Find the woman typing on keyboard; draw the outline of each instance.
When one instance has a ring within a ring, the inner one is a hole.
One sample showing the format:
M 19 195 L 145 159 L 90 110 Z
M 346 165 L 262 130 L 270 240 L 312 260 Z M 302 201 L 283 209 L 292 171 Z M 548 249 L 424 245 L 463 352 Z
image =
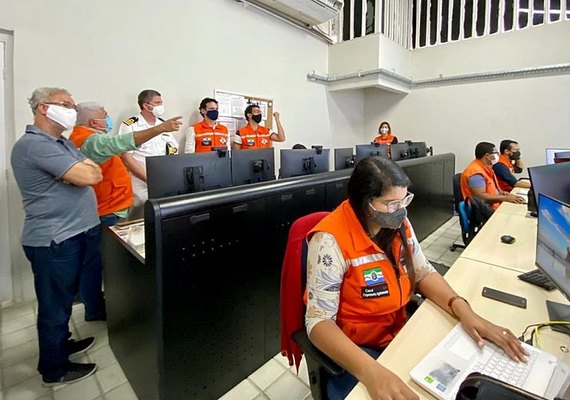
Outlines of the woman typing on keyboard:
M 330 400 L 343 399 L 359 380 L 364 383 L 372 399 L 418 399 L 417 395 L 397 376 L 375 360 L 406 322 L 406 306 L 413 292 L 417 291 L 457 318 L 474 341 L 482 347 L 487 339 L 501 347 L 513 360 L 524 361 L 527 354 L 514 334 L 507 329 L 493 324 L 474 313 L 467 302 L 453 291 L 440 274 L 435 271 L 423 254 L 407 216 L 406 209 L 414 195 L 408 192 L 409 179 L 398 165 L 386 159 L 372 157 L 360 161 L 353 172 L 348 185 L 348 199 L 318 224 L 308 235 L 309 243 L 307 261 L 307 295 L 306 328 L 311 341 L 328 356 L 346 369 L 346 373 L 329 380 L 327 390 Z

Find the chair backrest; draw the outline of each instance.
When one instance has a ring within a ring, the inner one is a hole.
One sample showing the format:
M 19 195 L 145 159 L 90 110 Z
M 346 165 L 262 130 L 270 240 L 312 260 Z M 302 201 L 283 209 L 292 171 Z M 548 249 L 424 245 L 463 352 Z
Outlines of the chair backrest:
M 292 334 L 296 332 L 304 327 L 304 304 L 303 299 L 305 280 L 302 276 L 302 271 L 303 265 L 307 262 L 302 262 L 303 252 L 303 245 L 307 233 L 330 212 L 316 212 L 297 219 L 291 226 L 288 238 L 282 267 L 281 280 L 281 353 L 288 357 L 291 366 L 294 362 L 298 369 L 301 358 L 301 351 L 299 347 L 292 338 Z
M 459 204 L 464 200 L 462 195 L 460 182 L 462 173 L 456 173 L 453 178 L 453 188 L 454 202 L 455 210 L 459 215 L 460 213 L 459 208 Z
M 469 233 L 470 231 L 470 217 L 472 209 L 471 204 L 465 201 L 461 201 L 458 205 L 458 211 L 463 243 L 467 246 L 471 238 Z

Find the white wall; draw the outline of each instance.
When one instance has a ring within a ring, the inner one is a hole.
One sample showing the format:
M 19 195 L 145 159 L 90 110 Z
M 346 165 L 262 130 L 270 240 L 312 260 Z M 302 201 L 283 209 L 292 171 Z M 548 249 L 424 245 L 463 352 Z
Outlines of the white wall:
M 461 171 L 474 157 L 474 146 L 481 141 L 489 141 L 498 145 L 502 139 L 513 139 L 520 143 L 524 161 L 527 166 L 544 164 L 546 147 L 570 147 L 570 108 L 570 75 L 561 75 L 445 85 L 427 88 L 415 89 L 407 96 L 398 95 L 371 89 L 365 90 L 365 137 L 373 138 L 381 119 L 390 121 L 394 133 L 401 139 L 411 139 L 424 140 L 434 147 L 436 153 L 453 152 L 457 155 L 456 170 Z M 493 71 L 570 62 L 570 22 L 496 36 L 412 51 L 413 79 L 423 79 L 477 72 Z
M 136 96 L 142 89 L 153 88 L 162 92 L 168 116 L 184 115 L 186 124 L 197 121 L 197 106 L 203 97 L 212 96 L 215 89 L 274 98 L 274 110 L 280 111 L 288 140 L 275 148 L 289 148 L 295 143 L 333 145 L 333 132 L 340 134 L 339 143 L 352 144 L 361 136 L 363 111 L 362 94 L 329 94 L 325 86 L 307 81 L 306 74 L 312 70 L 327 71 L 328 45 L 306 33 L 267 15 L 230 0 L 111 1 L 81 2 L 70 0 L 51 2 L 0 0 L 0 28 L 14 30 L 15 110 L 15 131 L 13 139 L 23 135 L 25 125 L 33 120 L 26 100 L 35 88 L 41 86 L 61 86 L 69 89 L 77 101 L 95 100 L 105 104 L 116 125 L 124 118 L 137 113 Z M 25 288 L 17 300 L 33 298 L 29 265 L 22 263 L 14 266 L 14 278 L 23 281 Z M 20 235 L 22 221 L 18 221 L 11 234 Z

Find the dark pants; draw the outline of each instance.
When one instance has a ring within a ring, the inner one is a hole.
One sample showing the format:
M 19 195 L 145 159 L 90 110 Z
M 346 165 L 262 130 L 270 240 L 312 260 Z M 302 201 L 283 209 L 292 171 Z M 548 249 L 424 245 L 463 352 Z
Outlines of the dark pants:
M 38 317 L 37 324 L 40 354 L 39 359 L 38 370 L 45 378 L 58 379 L 66 373 L 69 362 L 66 348 L 66 344 L 71 335 L 69 331 L 69 321 L 71 314 L 74 294 L 79 290 L 84 302 L 86 315 L 101 315 L 105 313 L 103 296 L 101 291 L 102 283 L 102 272 L 101 257 L 99 248 L 100 240 L 100 225 L 57 244 L 53 240 L 49 247 L 39 247 L 23 246 L 26 256 L 31 263 L 34 276 L 34 282 L 38 305 Z
M 330 400 L 338 400 L 345 399 L 358 382 L 356 378 L 348 372 L 344 372 L 343 374 L 336 376 L 330 377 L 327 383 L 327 394 Z M 368 354 L 376 360 L 382 352 L 380 351 L 364 347 L 360 347 Z
M 101 223 L 106 226 L 110 227 L 115 225 L 116 223 L 121 221 L 125 218 L 121 218 L 114 214 L 106 214 L 108 215 L 100 216 L 99 218 Z

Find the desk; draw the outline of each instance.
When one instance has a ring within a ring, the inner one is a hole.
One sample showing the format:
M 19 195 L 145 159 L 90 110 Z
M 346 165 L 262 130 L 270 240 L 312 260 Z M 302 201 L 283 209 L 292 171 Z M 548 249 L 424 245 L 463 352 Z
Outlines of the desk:
M 528 202 L 528 198 L 527 194 L 522 193 L 528 193 L 528 189 L 514 188 L 510 193 L 519 196 L 523 197 L 525 200 L 525 204 L 518 204 L 507 202 L 502 202 L 496 211 L 496 212 L 501 213 L 516 214 L 514 215 L 526 216 L 528 213 L 528 208 L 526 203 Z
M 444 277 L 460 295 L 466 298 L 477 313 L 495 323 L 500 324 L 511 329 L 515 335 L 519 335 L 528 324 L 548 320 L 548 316 L 545 304 L 546 299 L 569 304 L 559 291 L 549 292 L 515 278 L 518 272 L 467 259 L 459 258 Z M 458 322 L 428 299 L 416 312 L 379 358 L 379 362 L 397 375 L 423 399 L 434 399 L 431 395 L 412 382 L 409 376 L 409 372 L 452 328 Z M 482 297 L 480 292 L 484 286 L 488 286 L 522 296 L 527 298 L 527 309 L 521 309 Z M 541 348 L 556 355 L 558 347 L 562 344 L 568 345 L 568 338 L 562 334 L 545 330 L 545 334 L 541 334 Z M 370 399 L 363 384 L 359 383 L 346 399 Z
M 520 272 L 526 272 L 535 269 L 535 263 L 537 228 L 537 219 L 533 217 L 507 213 L 495 212 L 480 231 L 469 244 L 459 257 L 487 263 Z M 500 236 L 508 234 L 516 238 L 515 244 L 505 244 L 500 241 Z

